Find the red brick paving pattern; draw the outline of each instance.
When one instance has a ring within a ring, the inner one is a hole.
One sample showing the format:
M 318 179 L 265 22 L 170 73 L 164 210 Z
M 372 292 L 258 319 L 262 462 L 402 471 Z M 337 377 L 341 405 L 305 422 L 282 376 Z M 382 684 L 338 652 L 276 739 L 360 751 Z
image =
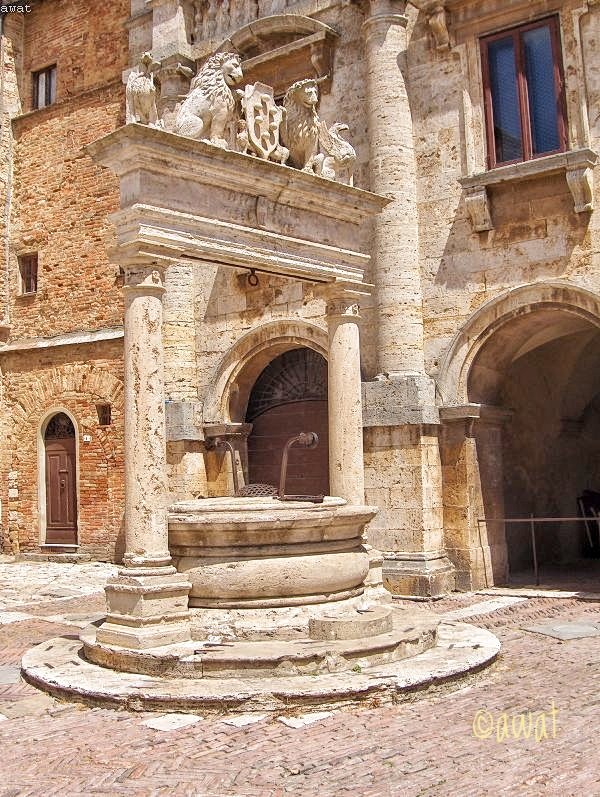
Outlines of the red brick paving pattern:
M 476 679 L 451 691 L 427 696 L 393 707 L 346 710 L 307 728 L 296 731 L 270 719 L 238 730 L 212 718 L 175 732 L 157 732 L 140 723 L 147 716 L 57 703 L 36 716 L 22 716 L 0 723 L 2 759 L 0 797 L 35 795 L 133 795 L 281 797 L 288 795 L 350 795 L 364 797 L 400 797 L 522 795 L 600 796 L 598 741 L 600 726 L 600 638 L 564 642 L 519 630 L 520 626 L 550 619 L 599 618 L 599 604 L 537 598 L 479 618 L 476 623 L 493 628 L 503 642 L 503 652 L 497 664 Z M 475 712 L 484 708 L 496 719 L 502 712 L 549 711 L 553 700 L 558 712 L 557 739 L 519 740 L 474 739 L 471 728 Z M 23 650 L 49 637 L 77 631 L 36 619 L 0 628 L 1 663 L 17 663 Z M 27 685 L 7 685 L 7 698 L 0 692 L 0 707 L 41 694 Z M 434 605 L 441 611 L 456 608 L 455 602 Z

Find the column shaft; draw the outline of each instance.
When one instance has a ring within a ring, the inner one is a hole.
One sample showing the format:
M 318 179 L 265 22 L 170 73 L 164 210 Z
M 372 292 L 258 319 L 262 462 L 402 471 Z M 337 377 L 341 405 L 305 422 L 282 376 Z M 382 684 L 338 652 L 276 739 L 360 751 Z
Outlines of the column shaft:
M 190 640 L 188 597 L 192 585 L 172 566 L 168 545 L 165 408 L 162 320 L 163 273 L 156 266 L 126 268 L 124 361 L 125 373 L 125 553 L 121 573 L 106 584 L 107 618 L 97 631 L 96 640 L 100 645 L 116 646 L 139 650 Z
M 368 81 L 368 125 L 370 148 L 370 174 L 371 190 L 394 200 L 377 216 L 375 223 L 374 276 L 378 314 L 378 372 L 393 375 L 403 373 L 422 373 L 424 369 L 422 296 L 419 264 L 416 195 L 416 170 L 411 112 L 405 83 L 406 59 L 406 18 L 402 13 L 405 3 L 398 0 L 371 0 L 371 15 L 364 24 Z
M 346 499 L 350 504 L 364 505 L 364 478 L 360 354 L 358 305 L 355 298 L 331 299 L 327 305 L 327 316 L 329 336 L 328 388 L 329 426 L 330 493 Z
M 124 288 L 125 300 L 124 360 L 125 428 L 124 446 L 125 460 L 125 531 L 126 543 L 125 564 L 167 564 L 171 561 L 168 546 L 164 379 L 164 369 L 162 335 L 162 298 L 164 290 L 160 273 L 155 270 L 147 274 L 140 272 L 132 274 L 133 280 Z

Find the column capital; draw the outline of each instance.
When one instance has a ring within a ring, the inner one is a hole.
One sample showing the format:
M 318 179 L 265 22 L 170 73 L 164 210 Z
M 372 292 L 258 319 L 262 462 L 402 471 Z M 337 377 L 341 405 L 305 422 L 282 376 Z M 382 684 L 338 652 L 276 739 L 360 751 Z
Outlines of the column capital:
M 374 35 L 385 33 L 390 26 L 398 26 L 406 28 L 408 22 L 408 18 L 405 14 L 406 0 L 371 0 L 370 5 L 370 14 L 363 24 L 362 28 L 364 36 L 367 40 Z
M 358 321 L 360 317 L 360 299 L 370 295 L 371 284 L 363 284 L 328 283 L 319 287 L 318 293 L 326 302 L 326 314 L 328 318 L 341 317 L 345 317 L 350 320 L 354 319 Z
M 474 403 L 457 406 L 449 406 L 440 408 L 440 418 L 443 424 L 460 423 L 464 423 L 467 436 L 473 436 L 475 432 L 476 426 L 488 426 L 500 428 L 512 419 L 513 412 L 498 406 Z
M 354 320 L 358 321 L 360 317 L 360 306 L 357 296 L 347 295 L 332 297 L 327 299 L 326 308 L 326 314 L 328 318 L 339 317 L 343 317 L 349 320 Z
M 132 292 L 142 295 L 154 295 L 161 298 L 165 291 L 164 281 L 165 275 L 165 266 L 156 264 L 150 264 L 148 265 L 133 265 L 125 267 L 124 283 L 123 290 L 125 294 Z

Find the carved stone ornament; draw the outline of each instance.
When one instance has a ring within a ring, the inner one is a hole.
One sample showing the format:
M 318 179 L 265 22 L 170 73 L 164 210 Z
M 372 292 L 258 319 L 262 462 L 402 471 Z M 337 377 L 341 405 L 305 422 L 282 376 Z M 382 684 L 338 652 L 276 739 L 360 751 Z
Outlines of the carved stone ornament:
M 427 9 L 428 13 L 427 21 L 434 40 L 435 46 L 437 50 L 447 49 L 450 45 L 450 39 L 447 24 L 447 13 L 442 3 L 435 3 Z
M 319 97 L 317 80 L 306 79 L 294 83 L 287 91 L 284 100 L 285 115 L 281 129 L 283 143 L 290 151 L 290 164 L 303 171 L 313 173 L 326 178 L 352 185 L 354 165 L 356 160 L 355 150 L 340 134 L 349 129 L 346 124 L 336 123 L 329 128 L 326 123 L 319 118 L 316 108 Z
M 349 129 L 347 124 L 336 123 L 328 128 L 325 122 L 321 120 L 319 128 L 319 143 L 321 152 L 316 159 L 319 174 L 323 177 L 353 186 L 353 174 L 356 157 L 356 152 L 350 143 L 339 134 Z
M 190 91 L 178 110 L 173 133 L 201 140 L 228 149 L 227 132 L 233 125 L 235 134 L 235 149 L 244 154 L 289 165 L 306 172 L 352 186 L 356 152 L 342 134 L 349 129 L 346 124 L 336 123 L 330 127 L 318 117 L 317 106 L 319 100 L 318 79 L 310 78 L 297 81 L 286 91 L 282 108 L 275 101 L 273 88 L 258 81 L 234 92 L 233 87 L 243 79 L 240 57 L 232 53 L 217 53 L 210 57 L 191 82 Z
M 265 84 L 258 82 L 252 85 L 246 85 L 244 91 L 238 90 L 244 119 L 239 120 L 237 124 L 237 139 L 238 149 L 246 154 L 255 155 L 265 160 L 272 160 L 285 164 L 290 153 L 279 141 L 280 127 L 285 111 L 275 103 L 273 89 Z
M 290 164 L 303 171 L 314 172 L 315 168 L 315 160 L 318 153 L 319 141 L 319 119 L 316 108 L 319 99 L 317 83 L 315 79 L 306 79 L 295 82 L 285 93 L 283 106 L 286 113 L 281 130 L 283 143 L 289 150 Z
M 465 201 L 475 232 L 481 232 L 491 230 L 493 226 L 489 205 L 488 197 L 486 187 L 472 189 L 467 191 Z
M 236 99 L 231 88 L 240 83 L 243 77 L 243 73 L 239 56 L 232 53 L 217 53 L 209 58 L 192 81 L 190 91 L 177 113 L 174 130 L 176 134 L 187 136 L 227 149 L 228 144 L 225 138 L 225 132 L 229 123 L 234 120 L 236 108 Z
M 592 211 L 594 206 L 593 197 L 593 170 L 589 167 L 584 167 L 580 168 L 566 169 L 566 177 L 568 185 L 574 200 L 574 209 L 576 213 L 588 212 Z
M 154 60 L 150 53 L 146 51 L 141 58 L 139 64 L 129 75 L 126 87 L 126 122 L 145 124 L 154 127 L 162 127 L 157 111 L 156 98 L 157 92 L 154 80 L 154 72 L 160 68 L 160 64 Z

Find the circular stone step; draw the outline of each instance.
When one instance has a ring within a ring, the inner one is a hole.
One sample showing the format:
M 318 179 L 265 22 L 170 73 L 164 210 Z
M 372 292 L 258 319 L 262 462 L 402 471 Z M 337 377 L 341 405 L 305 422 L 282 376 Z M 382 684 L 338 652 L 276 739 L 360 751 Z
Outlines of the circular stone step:
M 438 640 L 435 646 L 411 658 L 376 667 L 310 676 L 251 678 L 175 678 L 116 672 L 86 661 L 81 655 L 81 642 L 70 637 L 60 637 L 45 642 L 25 653 L 22 662 L 22 674 L 28 682 L 58 697 L 87 703 L 135 710 L 221 712 L 241 709 L 246 712 L 285 711 L 294 706 L 318 706 L 322 709 L 375 699 L 381 703 L 394 702 L 413 697 L 416 690 L 432 688 L 463 675 L 477 671 L 489 664 L 496 658 L 500 648 L 499 640 L 489 632 L 471 625 L 458 623 L 441 623 L 438 630 Z
M 390 630 L 356 638 L 361 624 L 354 616 L 363 617 L 357 611 L 329 620 L 334 625 L 339 622 L 342 635 L 339 639 L 313 639 L 307 638 L 291 640 L 267 639 L 250 641 L 240 640 L 218 644 L 196 641 L 146 649 L 142 651 L 96 643 L 96 626 L 88 626 L 81 634 L 85 658 L 89 661 L 107 668 L 124 672 L 185 678 L 222 678 L 233 677 L 256 678 L 307 675 L 348 671 L 354 667 L 365 668 L 385 664 L 416 655 L 435 645 L 439 618 L 432 614 L 379 607 L 365 614 L 374 614 L 370 631 L 377 632 L 377 620 L 382 628 L 390 626 Z M 343 636 L 344 632 L 355 635 Z

